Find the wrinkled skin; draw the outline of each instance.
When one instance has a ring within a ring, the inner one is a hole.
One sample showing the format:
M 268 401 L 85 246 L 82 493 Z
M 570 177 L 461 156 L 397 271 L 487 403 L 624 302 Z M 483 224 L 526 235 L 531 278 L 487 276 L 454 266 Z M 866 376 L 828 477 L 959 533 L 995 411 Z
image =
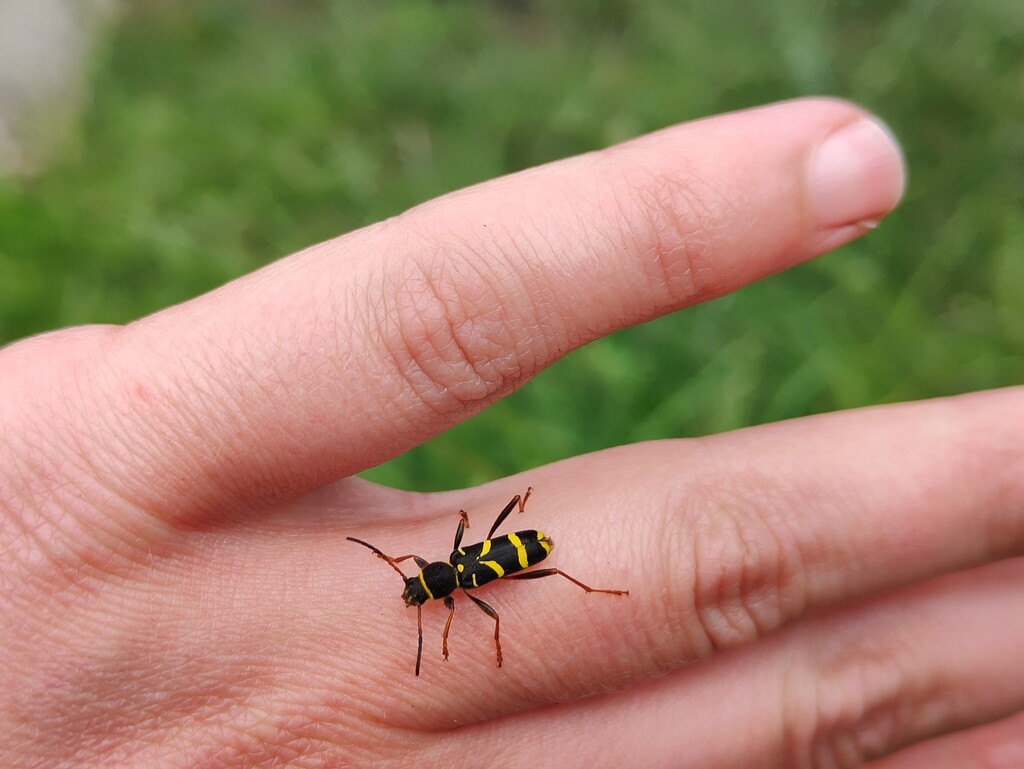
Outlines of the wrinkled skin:
M 886 135 L 854 105 L 809 99 L 700 121 L 446 196 L 388 221 L 315 246 L 209 294 L 124 327 L 83 327 L 28 339 L 0 350 L 0 735 L 0 765 L 7 767 L 451 767 L 477 756 L 530 767 L 817 767 L 1016 766 L 1024 732 L 1024 576 L 1023 393 L 1017 389 L 827 415 L 704 438 L 632 445 L 568 460 L 473 489 L 429 495 L 388 490 L 350 476 L 410 448 L 501 398 L 571 349 L 618 329 L 728 292 L 854 239 L 894 208 L 904 185 L 901 159 Z M 444 606 L 426 605 L 423 676 L 414 678 L 415 612 L 402 605 L 400 579 L 387 565 L 344 537 L 358 535 L 389 553 L 445 558 L 462 507 L 479 533 L 510 498 L 532 485 L 531 505 L 508 523 L 548 531 L 559 544 L 547 562 L 599 587 L 629 588 L 629 597 L 586 594 L 562 579 L 493 583 L 478 593 L 501 613 L 504 667 L 495 668 L 492 621 L 461 596 L 445 664 L 439 652 Z

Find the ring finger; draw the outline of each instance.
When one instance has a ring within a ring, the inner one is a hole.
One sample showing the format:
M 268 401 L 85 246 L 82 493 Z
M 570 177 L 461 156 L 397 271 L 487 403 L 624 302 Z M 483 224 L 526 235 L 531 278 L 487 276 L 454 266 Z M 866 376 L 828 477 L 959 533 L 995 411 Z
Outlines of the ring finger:
M 622 693 L 549 709 L 535 710 L 501 719 L 497 732 L 486 723 L 449 733 L 435 742 L 434 751 L 479 755 L 528 740 L 531 764 L 539 767 L 706 766 L 718 769 L 761 767 L 853 767 L 913 742 L 1015 713 L 1024 707 L 1024 666 L 1007 664 L 1024 648 L 1024 560 L 1017 559 L 938 579 L 809 620 L 754 645 L 735 650 Z

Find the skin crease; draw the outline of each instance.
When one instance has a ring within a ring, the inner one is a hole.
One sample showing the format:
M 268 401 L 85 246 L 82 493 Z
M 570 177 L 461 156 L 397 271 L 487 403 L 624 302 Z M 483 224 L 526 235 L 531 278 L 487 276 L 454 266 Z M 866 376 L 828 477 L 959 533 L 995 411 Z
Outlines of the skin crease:
M 1019 440 L 1024 394 L 1019 388 L 825 415 L 710 437 L 632 445 L 574 458 L 471 489 L 428 495 L 385 489 L 351 476 L 475 414 L 572 349 L 620 328 L 724 294 L 860 236 L 895 206 L 904 186 L 901 159 L 877 123 L 854 105 L 817 98 L 701 120 L 445 196 L 386 222 L 319 244 L 211 293 L 126 326 L 65 329 L 0 349 L 0 765 L 7 767 L 422 767 L 462 765 L 468 756 L 522 757 L 537 767 L 814 767 L 1019 766 L 1024 640 L 1024 456 Z M 542 529 L 558 544 L 546 562 L 596 587 L 630 589 L 629 597 L 585 593 L 562 578 L 494 582 L 477 593 L 500 613 L 504 667 L 495 668 L 492 621 L 458 592 L 448 663 L 441 660 L 440 635 L 447 612 L 439 602 L 425 605 L 423 675 L 415 679 L 416 611 L 403 606 L 399 575 L 346 536 L 363 538 L 390 554 L 446 558 L 462 507 L 473 521 L 466 542 L 479 541 L 502 505 L 531 485 L 534 496 L 501 530 Z

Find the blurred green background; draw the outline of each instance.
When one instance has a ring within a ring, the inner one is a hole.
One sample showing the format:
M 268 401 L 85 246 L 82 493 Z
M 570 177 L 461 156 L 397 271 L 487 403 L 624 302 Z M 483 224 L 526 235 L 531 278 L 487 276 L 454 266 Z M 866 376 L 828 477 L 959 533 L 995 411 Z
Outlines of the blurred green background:
M 1020 0 L 947 2 L 663 1 L 297 2 L 131 2 L 93 63 L 89 107 L 48 171 L 30 180 L 0 182 L 0 343 L 68 324 L 126 321 L 198 294 L 294 250 L 394 214 L 438 194 L 514 170 L 604 146 L 675 122 L 805 94 L 833 94 L 857 101 L 883 117 L 903 141 L 911 175 L 905 202 L 877 231 L 840 251 L 716 301 L 604 339 L 569 356 L 513 396 L 428 444 L 366 475 L 405 488 L 440 489 L 476 483 L 577 453 L 642 439 L 697 435 L 823 411 L 1008 385 L 1024 380 L 1024 6 Z

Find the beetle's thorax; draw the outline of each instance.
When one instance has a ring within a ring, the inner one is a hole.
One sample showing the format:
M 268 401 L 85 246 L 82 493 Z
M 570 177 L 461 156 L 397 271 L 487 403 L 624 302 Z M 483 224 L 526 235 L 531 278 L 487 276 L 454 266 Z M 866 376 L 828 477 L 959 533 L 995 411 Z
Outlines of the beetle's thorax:
M 441 599 L 451 594 L 458 585 L 454 567 L 448 562 L 435 562 L 429 564 L 417 575 L 406 580 L 405 587 L 402 597 L 406 604 L 410 606 L 421 605 L 429 600 Z

